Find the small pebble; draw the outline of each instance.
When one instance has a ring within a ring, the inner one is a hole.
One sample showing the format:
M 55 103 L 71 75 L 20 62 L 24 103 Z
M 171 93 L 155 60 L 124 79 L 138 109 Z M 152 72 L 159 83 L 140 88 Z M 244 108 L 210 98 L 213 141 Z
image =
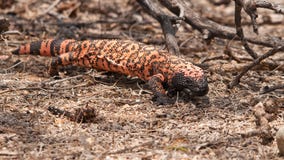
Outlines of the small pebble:
M 281 126 L 277 132 L 276 135 L 276 139 L 279 151 L 279 154 L 282 156 L 284 156 L 284 126 Z

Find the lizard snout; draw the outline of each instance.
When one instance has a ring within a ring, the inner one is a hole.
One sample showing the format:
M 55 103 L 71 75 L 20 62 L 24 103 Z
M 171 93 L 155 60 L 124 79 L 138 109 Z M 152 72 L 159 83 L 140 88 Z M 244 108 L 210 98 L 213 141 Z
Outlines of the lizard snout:
M 186 93 L 190 95 L 197 96 L 203 96 L 207 94 L 209 90 L 208 81 L 207 83 L 207 78 L 205 77 L 195 82 L 195 84 L 189 86 L 188 88 L 185 88 L 182 90 Z

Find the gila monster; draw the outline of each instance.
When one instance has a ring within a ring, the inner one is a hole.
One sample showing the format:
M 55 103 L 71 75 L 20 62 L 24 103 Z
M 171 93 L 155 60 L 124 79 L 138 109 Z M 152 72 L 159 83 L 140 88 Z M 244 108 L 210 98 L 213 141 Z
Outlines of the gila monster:
M 176 102 L 166 94 L 168 93 L 175 93 L 178 91 L 185 91 L 187 94 L 195 96 L 202 96 L 206 95 L 209 89 L 208 88 L 207 78 L 202 69 L 176 56 L 170 54 L 165 50 L 159 49 L 154 46 L 128 40 L 92 40 L 78 41 L 70 39 L 52 39 L 48 40 L 39 41 L 21 46 L 16 50 L 11 53 L 18 55 L 23 55 L 27 54 L 53 57 L 49 70 L 51 76 L 58 74 L 58 67 L 69 65 L 81 66 L 94 69 L 115 72 L 131 76 L 136 76 L 145 81 L 147 81 L 150 88 L 154 94 L 154 100 L 159 104 L 170 104 Z

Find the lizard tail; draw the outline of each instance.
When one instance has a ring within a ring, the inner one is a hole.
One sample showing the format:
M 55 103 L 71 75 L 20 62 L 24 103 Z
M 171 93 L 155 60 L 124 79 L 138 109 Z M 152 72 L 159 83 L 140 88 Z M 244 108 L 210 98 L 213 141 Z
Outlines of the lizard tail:
M 19 55 L 29 54 L 34 55 L 49 56 L 47 57 L 55 56 L 74 50 L 76 45 L 74 45 L 75 41 L 76 40 L 68 39 L 65 40 L 61 39 L 48 39 L 50 40 L 46 40 L 38 41 L 27 44 L 21 46 L 17 49 L 13 51 L 12 50 L 12 54 Z

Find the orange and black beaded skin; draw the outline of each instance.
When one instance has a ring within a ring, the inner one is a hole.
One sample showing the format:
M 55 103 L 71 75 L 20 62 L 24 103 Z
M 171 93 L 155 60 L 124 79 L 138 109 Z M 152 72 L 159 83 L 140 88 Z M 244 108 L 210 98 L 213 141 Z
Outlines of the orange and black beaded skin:
M 202 96 L 208 93 L 208 86 L 207 79 L 202 69 L 176 56 L 170 54 L 165 50 L 161 50 L 154 46 L 128 40 L 92 40 L 78 41 L 70 39 L 50 39 L 48 40 L 39 41 L 20 46 L 17 50 L 16 50 L 11 53 L 18 55 L 23 55 L 27 54 L 54 57 L 50 67 L 50 74 L 55 75 L 57 72 L 57 68 L 61 66 L 71 65 L 80 66 L 101 70 L 115 72 L 131 76 L 136 76 L 143 80 L 148 82 L 149 85 L 156 97 L 156 101 L 160 104 L 174 103 L 166 94 L 165 85 L 172 90 L 180 91 L 183 90 L 189 90 L 192 95 Z

